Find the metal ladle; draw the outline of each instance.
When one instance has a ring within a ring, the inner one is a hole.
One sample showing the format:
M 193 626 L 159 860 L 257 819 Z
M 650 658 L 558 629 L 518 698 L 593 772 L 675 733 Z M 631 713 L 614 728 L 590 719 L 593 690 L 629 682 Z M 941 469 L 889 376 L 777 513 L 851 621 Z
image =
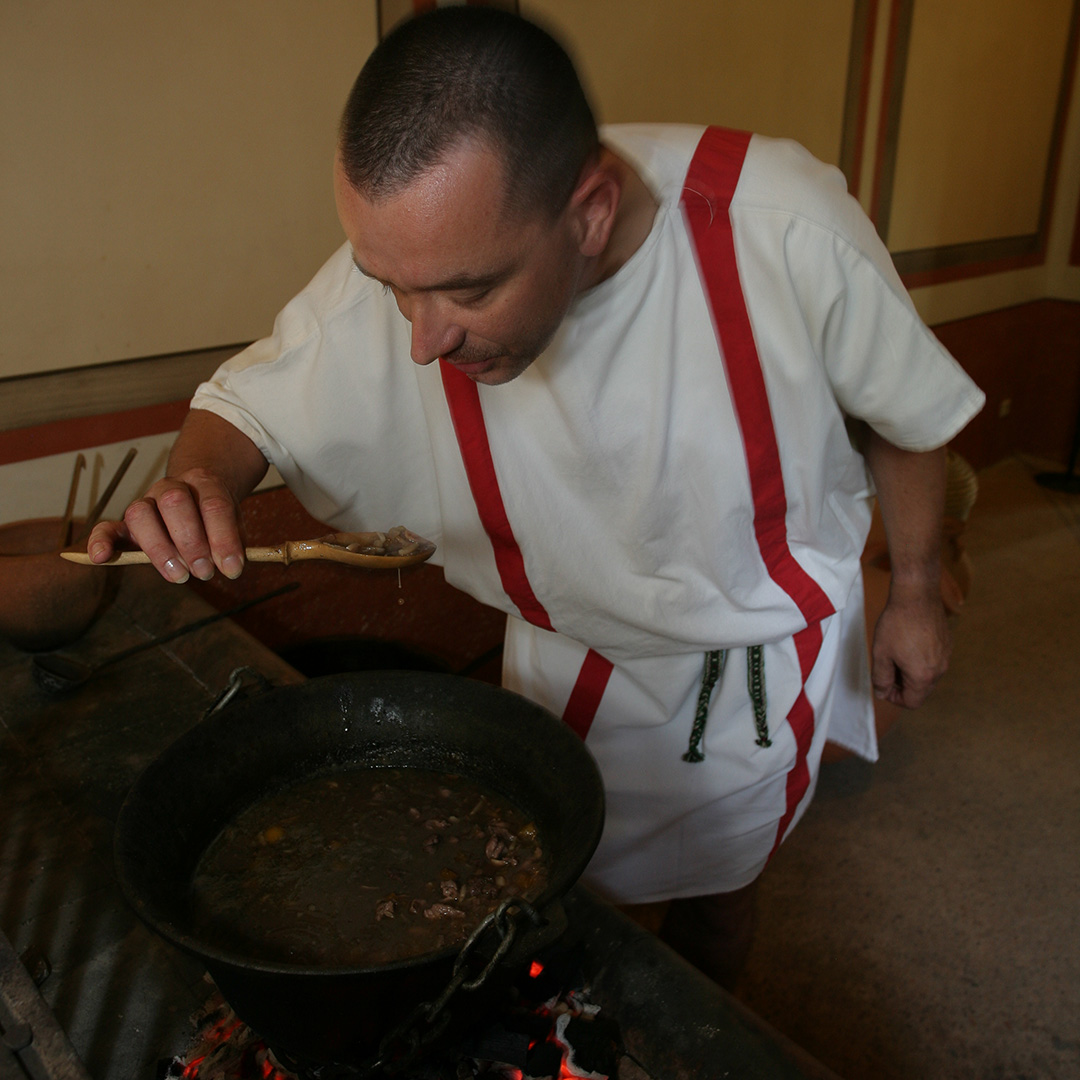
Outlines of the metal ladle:
M 244 602 L 227 610 L 214 613 L 165 634 L 157 636 L 115 654 L 93 664 L 89 664 L 75 657 L 61 653 L 47 653 L 34 655 L 32 662 L 33 677 L 38 686 L 51 693 L 64 693 L 72 691 L 85 683 L 98 671 L 140 652 L 148 650 L 236 614 L 253 606 L 299 588 L 299 582 L 292 582 L 279 588 Z

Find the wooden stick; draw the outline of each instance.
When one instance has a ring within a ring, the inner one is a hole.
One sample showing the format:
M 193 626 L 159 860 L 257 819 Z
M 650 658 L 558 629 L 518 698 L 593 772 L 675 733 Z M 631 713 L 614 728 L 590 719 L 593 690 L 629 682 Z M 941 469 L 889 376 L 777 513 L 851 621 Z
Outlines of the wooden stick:
M 75 502 L 81 474 L 87 463 L 84 454 L 79 452 L 76 458 L 71 481 L 69 488 L 68 498 L 60 529 L 57 547 L 62 549 L 68 545 Z
M 78 543 L 85 539 L 99 519 L 109 501 L 137 453 L 137 448 L 131 447 L 110 481 L 98 502 L 91 511 L 74 542 Z

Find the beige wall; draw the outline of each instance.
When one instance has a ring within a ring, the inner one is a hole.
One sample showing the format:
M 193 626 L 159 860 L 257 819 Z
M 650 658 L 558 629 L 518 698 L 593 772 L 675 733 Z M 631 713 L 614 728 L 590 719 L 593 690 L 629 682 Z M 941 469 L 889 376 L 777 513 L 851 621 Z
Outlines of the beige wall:
M 375 19 L 371 0 L 183 0 L 10 0 L 0 5 L 0 156 L 0 376 L 186 350 L 247 340 L 266 333 L 279 306 L 309 278 L 341 236 L 331 197 L 331 161 L 337 117 L 349 86 L 375 40 Z
M 986 0 L 941 0 L 915 5 L 897 150 L 897 167 L 887 240 L 891 249 L 899 251 L 1034 233 L 1039 225 L 1045 165 L 1050 155 L 1053 122 L 1066 46 L 1071 0 L 995 0 L 993 18 L 986 18 Z
M 275 312 L 340 240 L 328 183 L 334 127 L 345 92 L 376 36 L 374 0 L 196 0 L 180 5 L 157 0 L 29 0 L 0 5 L 0 326 L 0 377 L 229 344 L 267 333 Z M 915 4 L 888 236 L 894 249 L 969 240 L 1031 226 L 1045 174 L 1045 152 L 1071 0 L 938 0 Z M 522 9 L 553 24 L 578 55 L 602 119 L 713 122 L 794 137 L 830 163 L 840 159 L 855 0 L 677 0 L 664 6 L 640 0 L 523 0 Z M 1066 264 L 1080 184 L 1079 110 L 1073 103 L 1046 261 L 1036 267 L 917 288 L 915 300 L 929 322 L 954 318 L 1046 295 L 1080 298 L 1080 275 Z M 871 209 L 891 17 L 898 0 L 878 0 L 858 197 Z
M 1051 135 L 1059 102 L 1072 0 L 994 0 L 990 10 L 969 0 L 940 0 L 932 5 L 915 5 L 897 153 L 897 167 L 888 240 L 893 252 L 951 243 L 988 242 L 1036 230 L 1052 156 Z M 923 317 L 933 324 L 1045 297 L 1080 300 L 1080 279 L 1068 262 L 1080 183 L 1076 136 L 1078 104 L 1073 82 L 1057 171 L 1055 195 L 1044 241 L 1045 257 L 1030 268 L 972 276 L 912 291 Z
M 797 139 L 821 159 L 835 164 L 839 162 L 853 0 L 728 0 L 724 2 L 628 3 L 623 0 L 523 0 L 522 10 L 544 21 L 569 43 L 584 72 L 601 122 L 680 122 L 717 124 Z

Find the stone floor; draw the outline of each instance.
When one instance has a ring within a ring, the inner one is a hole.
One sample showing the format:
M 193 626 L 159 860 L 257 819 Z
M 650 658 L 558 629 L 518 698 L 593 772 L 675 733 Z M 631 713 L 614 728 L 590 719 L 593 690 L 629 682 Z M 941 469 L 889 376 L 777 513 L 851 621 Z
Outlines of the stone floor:
M 955 630 L 952 669 L 928 703 L 885 736 L 876 766 L 851 759 L 824 767 L 816 800 L 763 877 L 759 931 L 739 995 L 744 1002 L 847 1080 L 1072 1080 L 1080 1075 L 1080 497 L 1051 493 L 1033 480 L 1041 463 L 1013 459 L 984 471 L 966 535 L 975 581 Z

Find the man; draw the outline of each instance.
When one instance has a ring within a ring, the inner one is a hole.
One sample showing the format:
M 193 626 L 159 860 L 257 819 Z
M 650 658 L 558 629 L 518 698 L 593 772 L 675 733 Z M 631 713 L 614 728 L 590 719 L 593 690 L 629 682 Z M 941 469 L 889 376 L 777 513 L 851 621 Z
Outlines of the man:
M 454 6 L 406 22 L 374 51 L 345 107 L 335 171 L 336 202 L 348 242 L 279 316 L 273 336 L 248 348 L 199 389 L 162 481 L 89 541 L 95 561 L 135 542 L 170 581 L 242 571 L 239 504 L 273 462 L 311 514 L 338 529 L 378 528 L 399 520 L 437 541 L 447 580 L 508 614 L 503 683 L 552 709 L 584 737 L 604 773 L 609 820 L 586 879 L 611 899 L 655 920 L 665 938 L 720 982 L 731 986 L 749 942 L 753 890 L 764 865 L 810 801 L 825 735 L 875 756 L 859 570 L 874 480 L 889 538 L 893 591 L 875 632 L 872 683 L 879 697 L 917 707 L 948 665 L 948 633 L 937 587 L 945 444 L 980 407 L 983 397 L 918 320 L 882 246 L 837 174 L 792 144 L 714 129 L 645 126 L 607 129 L 602 144 L 570 60 L 552 39 L 526 21 L 489 9 Z M 859 428 L 863 454 L 853 450 L 848 425 Z

